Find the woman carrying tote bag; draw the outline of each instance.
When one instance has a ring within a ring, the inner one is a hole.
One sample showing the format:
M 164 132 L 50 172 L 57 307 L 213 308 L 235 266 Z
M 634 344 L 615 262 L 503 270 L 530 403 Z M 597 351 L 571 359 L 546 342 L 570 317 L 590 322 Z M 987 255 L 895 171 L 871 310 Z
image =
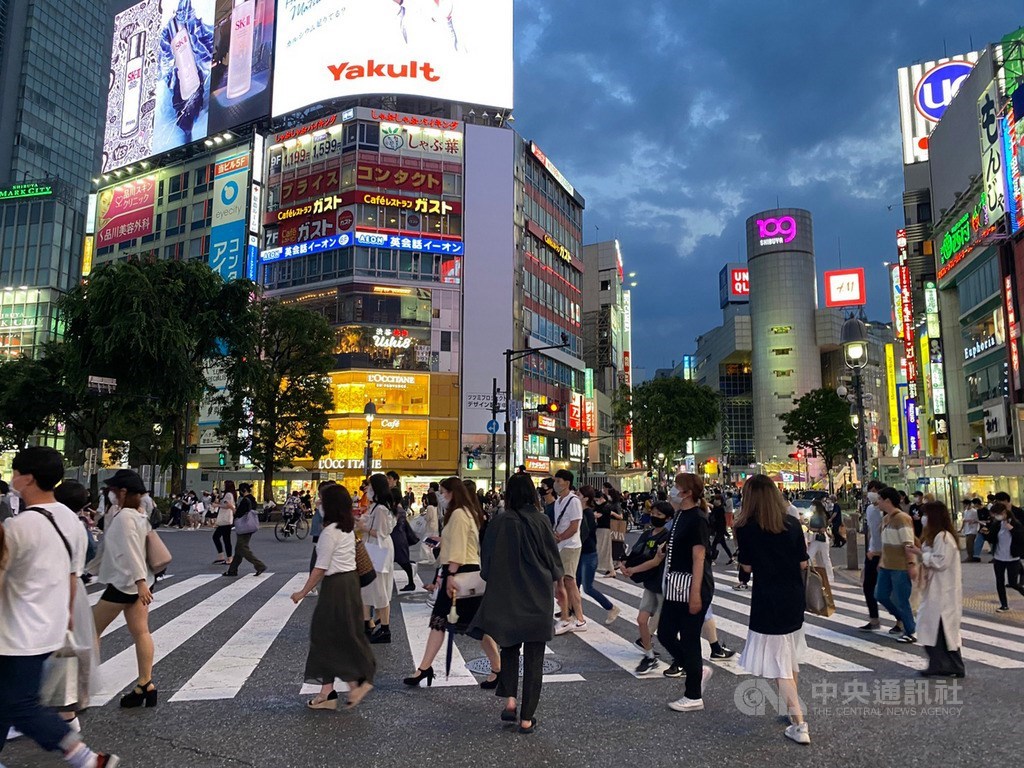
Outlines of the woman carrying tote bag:
M 394 545 L 390 535 L 395 525 L 390 489 L 385 475 L 378 473 L 371 476 L 366 492 L 369 502 L 368 511 L 359 519 L 364 535 L 363 541 L 373 563 L 377 576 L 372 583 L 362 589 L 364 628 L 372 644 L 387 644 L 391 642 L 390 623 L 390 602 L 394 579 Z M 372 607 L 381 623 L 376 630 L 372 629 L 370 611 Z

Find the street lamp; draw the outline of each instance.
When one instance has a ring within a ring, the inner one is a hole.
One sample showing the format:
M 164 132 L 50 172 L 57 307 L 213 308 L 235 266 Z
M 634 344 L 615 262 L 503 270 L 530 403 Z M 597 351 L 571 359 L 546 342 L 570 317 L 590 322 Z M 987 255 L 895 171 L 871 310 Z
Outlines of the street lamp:
M 583 456 L 582 457 L 582 462 L 583 467 L 582 476 L 582 482 L 586 483 L 589 472 L 589 454 L 590 436 L 585 434 L 581 439 Z
M 151 443 L 152 468 L 151 475 L 151 490 L 154 495 L 156 494 L 156 477 L 158 462 L 159 439 L 163 431 L 162 425 L 155 422 L 152 426 L 152 433 L 153 437 Z M 181 493 L 184 493 L 184 486 Z
M 370 477 L 373 457 L 372 444 L 372 424 L 375 418 L 377 411 L 374 403 L 371 401 L 364 406 L 364 414 L 367 424 L 367 432 L 366 445 L 364 453 L 364 477 Z
M 855 408 L 855 424 L 857 431 L 857 443 L 856 454 L 861 482 L 865 482 L 867 475 L 867 459 L 862 372 L 867 365 L 868 355 L 868 335 L 866 322 L 852 315 L 844 324 L 841 331 L 840 341 L 843 348 L 846 365 L 853 373 L 854 394 L 850 398 Z M 847 569 L 855 570 L 859 568 L 856 532 L 848 538 Z M 855 511 L 852 516 L 853 520 L 849 530 L 856 531 L 859 526 L 859 514 Z

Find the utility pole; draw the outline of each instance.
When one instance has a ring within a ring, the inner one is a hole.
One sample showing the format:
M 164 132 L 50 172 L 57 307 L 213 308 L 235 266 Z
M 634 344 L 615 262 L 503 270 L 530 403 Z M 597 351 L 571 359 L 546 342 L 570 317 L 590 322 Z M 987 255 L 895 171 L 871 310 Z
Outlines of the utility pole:
M 494 490 L 496 486 L 496 472 L 497 444 L 496 432 L 491 432 L 491 490 Z M 491 412 L 492 420 L 496 421 L 499 412 L 498 401 L 497 379 L 492 377 L 492 399 Z M 506 392 L 506 409 L 508 406 L 507 402 L 508 397 Z

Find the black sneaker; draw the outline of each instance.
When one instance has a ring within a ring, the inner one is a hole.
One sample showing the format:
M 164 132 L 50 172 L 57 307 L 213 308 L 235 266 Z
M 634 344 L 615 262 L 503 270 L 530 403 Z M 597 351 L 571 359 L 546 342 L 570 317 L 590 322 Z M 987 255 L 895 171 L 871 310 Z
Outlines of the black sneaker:
M 878 631 L 881 629 L 880 624 L 876 624 L 870 622 L 858 628 L 860 631 L 869 632 Z
M 639 676 L 647 674 L 656 671 L 661 663 L 657 658 L 653 658 L 644 657 L 635 669 L 635 674 Z
M 722 660 L 730 658 L 735 655 L 736 651 L 723 646 L 722 646 L 720 651 L 712 651 L 710 655 L 710 659 L 715 660 Z
M 370 636 L 369 642 L 372 644 L 390 644 L 392 640 L 391 636 L 391 632 L 389 628 L 380 628 Z
M 640 638 L 637 638 L 634 643 L 640 650 L 645 651 L 647 650 L 644 647 Z M 654 652 L 655 657 L 660 657 L 660 653 L 656 649 Z
M 904 631 L 901 622 L 897 622 L 895 626 L 891 628 L 888 632 L 888 634 L 893 635 L 903 635 Z
M 673 662 L 669 668 L 663 672 L 663 676 L 670 678 L 680 678 L 685 676 L 685 672 L 681 666 Z
M 998 613 L 1005 613 L 1010 611 L 1011 609 L 1007 606 L 1001 606 L 995 610 Z

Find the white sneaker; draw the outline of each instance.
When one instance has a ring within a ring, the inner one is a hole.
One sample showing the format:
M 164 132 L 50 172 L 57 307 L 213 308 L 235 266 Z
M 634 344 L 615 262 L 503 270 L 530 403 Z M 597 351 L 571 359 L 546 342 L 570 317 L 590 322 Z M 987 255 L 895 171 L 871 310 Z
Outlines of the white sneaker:
M 75 732 L 81 732 L 81 725 L 78 717 L 77 716 L 70 720 L 65 721 L 71 730 Z
M 704 709 L 704 704 L 703 699 L 690 699 L 685 696 L 677 700 L 668 703 L 669 708 L 678 712 L 698 711 Z
M 605 622 L 606 625 L 611 625 L 617 619 L 621 612 L 620 608 L 617 606 L 613 606 L 608 612 Z
M 571 626 L 571 631 L 576 632 L 582 632 L 587 630 L 588 626 L 587 621 L 577 622 Z
M 564 621 L 559 621 L 555 628 L 555 635 L 561 635 L 569 632 L 573 629 L 572 625 L 568 622 Z
M 798 744 L 807 745 L 811 742 L 809 734 L 808 724 L 805 722 L 798 725 L 790 725 L 785 730 L 785 736 Z

